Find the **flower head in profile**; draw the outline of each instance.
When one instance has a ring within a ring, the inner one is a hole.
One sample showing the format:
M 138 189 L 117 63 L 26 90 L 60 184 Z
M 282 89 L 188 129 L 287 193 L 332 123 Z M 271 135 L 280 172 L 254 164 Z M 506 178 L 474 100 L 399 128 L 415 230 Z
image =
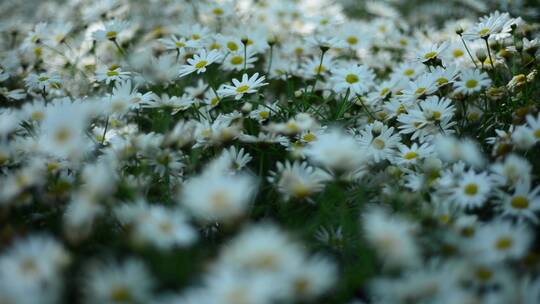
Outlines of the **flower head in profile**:
M 219 51 L 215 50 L 211 50 L 210 52 L 207 52 L 206 49 L 201 49 L 198 53 L 193 56 L 193 58 L 187 59 L 188 64 L 180 66 L 179 77 L 183 77 L 192 73 L 195 72 L 198 74 L 206 72 L 206 67 L 217 61 L 222 57 Z
M 128 28 L 129 22 L 123 21 L 112 20 L 106 23 L 105 22 L 103 29 L 98 30 L 92 33 L 92 38 L 98 41 L 111 40 L 116 40 L 121 32 Z
M 244 94 L 256 93 L 257 89 L 268 84 L 263 82 L 265 80 L 265 76 L 261 76 L 259 79 L 259 73 L 256 73 L 249 78 L 248 74 L 243 74 L 241 81 L 234 79 L 232 81 L 233 85 L 225 85 L 217 92 L 225 97 L 230 96 L 234 96 L 237 101 L 242 98 Z

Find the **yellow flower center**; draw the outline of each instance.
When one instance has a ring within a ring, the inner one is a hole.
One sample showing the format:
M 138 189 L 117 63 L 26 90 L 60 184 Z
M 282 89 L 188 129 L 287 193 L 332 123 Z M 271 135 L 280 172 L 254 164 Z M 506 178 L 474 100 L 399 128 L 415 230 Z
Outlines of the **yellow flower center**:
M 470 79 L 465 82 L 465 86 L 470 89 L 475 88 L 477 87 L 478 83 L 478 81 L 474 79 Z
M 390 91 L 390 89 L 388 88 L 383 88 L 380 93 L 380 96 L 383 97 L 387 95 Z
M 490 31 L 489 28 L 484 28 L 482 29 L 477 33 L 482 37 L 482 38 L 489 34 Z
M 309 187 L 302 183 L 298 182 L 297 182 L 293 184 L 292 189 L 295 197 L 299 198 L 303 198 L 308 197 L 311 193 L 311 191 Z
M 111 293 L 110 298 L 113 302 L 126 302 L 130 301 L 131 297 L 130 292 L 126 287 L 121 286 L 113 289 Z
M 403 157 L 407 160 L 411 160 L 417 158 L 418 154 L 417 153 L 413 151 L 408 151 L 410 152 L 405 153 Z
M 496 240 L 495 246 L 497 250 L 501 250 L 502 251 L 507 250 L 511 248 L 513 244 L 513 240 L 510 237 L 504 236 Z
M 325 67 L 321 65 L 322 66 L 318 66 L 314 68 L 314 72 L 317 74 L 321 74 L 325 72 L 326 71 Z
M 527 197 L 523 196 L 514 196 L 511 201 L 511 205 L 513 208 L 520 209 L 524 209 L 528 208 L 529 204 L 529 201 Z
M 375 148 L 379 150 L 381 150 L 385 148 L 385 142 L 379 138 L 375 138 L 372 143 Z
M 30 273 L 36 272 L 38 270 L 36 262 L 33 259 L 29 258 L 21 262 L 20 267 L 23 272 Z
M 236 92 L 239 93 L 244 93 L 250 89 L 251 88 L 247 85 L 243 85 L 241 86 L 237 88 L 236 87 Z
M 107 71 L 106 75 L 109 77 L 119 76 L 119 72 L 115 71 Z
M 306 294 L 310 288 L 310 281 L 306 278 L 300 278 L 296 280 L 295 280 L 293 286 L 294 284 L 294 290 L 299 294 Z
M 355 83 L 359 81 L 359 77 L 357 75 L 353 74 L 348 74 L 345 78 L 346 82 L 350 84 L 351 84 Z
M 163 222 L 159 224 L 159 227 L 160 231 L 166 234 L 168 234 L 172 232 L 172 228 L 173 228 L 171 223 L 169 222 Z
M 41 121 L 44 117 L 45 116 L 43 112 L 37 111 L 35 113 L 34 111 L 31 115 L 32 120 L 39 121 Z
M 238 45 L 234 42 L 231 41 L 227 43 L 227 47 L 230 51 L 234 51 L 233 52 L 238 50 L 239 49 Z
M 316 136 L 312 133 L 308 133 L 303 136 L 303 140 L 307 142 L 311 142 L 315 140 L 316 138 Z
M 540 138 L 540 129 L 536 129 L 534 132 L 534 136 L 537 138 Z
M 426 88 L 418 88 L 417 90 L 416 88 L 415 94 L 418 95 L 422 95 L 426 92 Z
M 229 206 L 229 201 L 227 192 L 223 190 L 218 190 L 220 191 L 216 191 L 210 196 L 211 204 L 214 210 L 227 210 Z
M 442 214 L 444 215 L 440 215 L 439 218 L 440 222 L 444 224 L 448 224 L 450 220 L 450 216 L 447 214 Z
M 434 118 L 432 119 L 439 120 L 440 120 L 441 116 L 441 113 L 438 111 L 434 111 L 432 117 Z
M 469 183 L 471 184 L 467 184 L 464 189 L 464 193 L 467 195 L 472 196 L 476 195 L 478 192 L 478 188 L 477 184 L 473 183 Z
M 175 43 L 176 47 L 179 48 L 185 47 L 187 45 L 184 43 L 179 41 Z
M 194 40 L 198 40 L 201 39 L 201 36 L 197 34 L 194 34 L 190 37 Z
M 55 133 L 55 137 L 54 137 L 57 142 L 62 143 L 66 142 L 71 137 L 71 133 L 69 129 L 65 128 L 61 128 Z
M 443 85 L 448 83 L 450 81 L 446 78 L 443 77 L 439 78 L 437 80 L 438 85 Z
M 243 63 L 244 61 L 242 57 L 240 56 L 235 56 L 231 58 L 230 63 L 234 65 L 239 65 Z
M 223 9 L 219 8 L 214 8 L 212 11 L 212 13 L 219 16 L 219 15 L 223 15 L 224 13 Z
M 424 55 L 424 59 L 432 59 L 437 56 L 438 53 L 434 51 L 430 52 L 429 52 L 425 54 Z
M 489 280 L 492 278 L 493 274 L 494 273 L 490 270 L 486 268 L 482 267 L 483 268 L 479 268 L 475 273 L 476 276 L 479 280 L 484 282 Z
M 50 78 L 46 76 L 42 76 L 37 79 L 41 82 L 42 82 L 46 81 Z
M 407 69 L 404 71 L 404 75 L 409 76 L 415 75 L 413 74 L 415 73 L 413 69 Z
M 114 39 L 116 38 L 118 33 L 115 31 L 110 31 L 106 33 L 106 37 L 109 39 Z
M 452 53 L 453 57 L 456 58 L 462 57 L 464 54 L 464 52 L 460 49 L 455 49 Z
M 354 45 L 358 43 L 358 39 L 357 38 L 353 36 L 349 36 L 346 40 L 350 45 Z
M 461 230 L 461 235 L 468 238 L 473 236 L 474 234 L 474 228 L 472 227 L 466 227 Z
M 195 68 L 200 69 L 204 68 L 208 63 L 207 61 L 203 60 L 201 61 L 199 61 L 195 66 Z
M 269 116 L 271 114 L 267 111 L 261 111 L 260 113 L 259 111 L 259 116 L 264 119 L 267 119 Z
M 287 123 L 286 127 L 293 132 L 297 132 L 299 129 L 298 125 L 293 121 L 291 121 Z

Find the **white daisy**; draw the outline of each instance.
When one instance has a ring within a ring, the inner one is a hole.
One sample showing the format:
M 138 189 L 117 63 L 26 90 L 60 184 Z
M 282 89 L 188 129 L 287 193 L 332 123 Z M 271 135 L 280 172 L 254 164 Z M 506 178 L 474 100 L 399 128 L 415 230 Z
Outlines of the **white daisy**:
M 198 74 L 206 72 L 206 68 L 211 64 L 223 58 L 219 51 L 215 50 L 208 52 L 203 48 L 191 58 L 187 59 L 187 64 L 181 66 L 179 72 L 178 77 L 183 77 L 192 73 L 195 72 Z
M 268 84 L 263 82 L 265 80 L 265 76 L 261 76 L 259 79 L 259 73 L 254 73 L 249 79 L 247 74 L 243 74 L 241 81 L 234 79 L 232 81 L 233 85 L 224 85 L 218 90 L 218 94 L 219 94 L 225 97 L 231 96 L 235 96 L 235 100 L 239 100 L 246 94 L 256 93 L 257 89 Z

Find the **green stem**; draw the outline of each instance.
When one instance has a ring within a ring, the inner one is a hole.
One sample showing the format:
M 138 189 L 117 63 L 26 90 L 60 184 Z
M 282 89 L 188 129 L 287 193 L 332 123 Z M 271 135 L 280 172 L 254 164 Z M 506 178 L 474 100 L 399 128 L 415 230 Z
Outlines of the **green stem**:
M 461 40 L 471 60 L 475 66 L 477 69 L 478 67 L 465 41 L 461 35 L 460 36 Z
M 323 61 L 326 51 L 323 50 L 321 56 L 320 62 L 318 67 L 317 72 L 315 79 L 310 95 L 313 95 L 315 90 L 316 85 L 318 81 L 318 79 L 320 75 L 323 62 Z
M 490 63 L 493 71 L 495 72 L 495 69 L 491 53 L 488 41 L 488 38 L 484 38 L 484 39 L 486 46 L 488 54 L 489 60 L 490 58 Z
M 113 42 L 123 57 L 125 57 L 125 55 L 126 55 L 124 50 L 123 49 L 118 43 L 116 39 L 112 39 L 111 41 Z

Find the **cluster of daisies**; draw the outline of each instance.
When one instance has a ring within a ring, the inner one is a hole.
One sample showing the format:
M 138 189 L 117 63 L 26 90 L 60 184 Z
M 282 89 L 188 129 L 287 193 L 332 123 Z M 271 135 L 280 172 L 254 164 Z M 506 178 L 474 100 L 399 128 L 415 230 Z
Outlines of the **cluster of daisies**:
M 540 303 L 540 180 L 540 75 L 540 25 L 529 11 L 518 18 L 522 1 L 512 1 L 510 14 L 499 1 L 461 1 L 470 8 L 459 20 L 460 10 L 439 10 L 427 1 L 414 6 L 420 11 L 433 11 L 433 18 L 418 18 L 400 11 L 407 1 L 369 1 L 360 9 L 362 18 L 352 14 L 354 3 L 319 0 L 256 1 L 252 0 L 180 0 L 0 1 L 0 252 L 0 303 L 201 303 L 205 304 L 340 303 Z

